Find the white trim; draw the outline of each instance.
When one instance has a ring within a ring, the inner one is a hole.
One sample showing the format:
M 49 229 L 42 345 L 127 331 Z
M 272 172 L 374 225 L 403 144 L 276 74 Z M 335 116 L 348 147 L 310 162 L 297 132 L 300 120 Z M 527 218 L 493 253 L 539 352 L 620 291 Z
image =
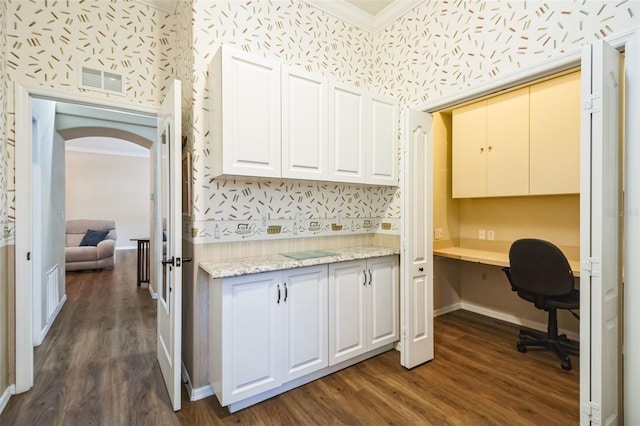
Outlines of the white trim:
M 39 346 L 43 341 L 58 315 L 67 299 L 67 295 L 65 293 L 61 300 L 52 314 L 47 323 L 43 329 L 39 338 L 34 344 L 35 346 Z
M 15 385 L 9 385 L 5 390 L 0 398 L 0 414 L 1 414 L 8 403 L 10 399 L 11 395 L 15 395 Z
M 31 162 L 32 137 L 31 132 L 31 97 L 36 97 L 77 103 L 102 108 L 112 108 L 139 113 L 158 114 L 158 108 L 127 104 L 107 99 L 89 99 L 81 94 L 74 94 L 38 87 L 32 87 L 14 82 L 15 104 L 9 102 L 8 110 L 15 113 L 15 138 L 16 142 L 15 171 L 15 179 L 16 183 L 15 194 L 16 217 L 15 222 L 15 281 L 22 284 L 16 287 L 15 296 L 16 357 L 15 362 L 15 393 L 22 393 L 33 387 L 34 373 L 32 295 L 33 286 L 30 262 L 26 260 L 27 253 L 32 251 L 31 242 L 32 229 L 31 224 L 32 201 L 31 186 L 32 171 Z
M 183 362 L 181 362 L 182 380 L 186 387 L 187 391 L 189 395 L 190 401 L 194 401 L 206 398 L 215 394 L 210 384 L 208 385 L 197 388 L 193 388 L 192 381 L 191 383 L 190 377 Z
M 356 26 L 362 29 L 374 34 L 380 31 L 384 28 L 397 20 L 408 12 L 424 2 L 424 0 L 397 0 L 391 3 L 380 12 L 374 16 L 344 0 L 301 0 L 306 3 L 323 11 L 345 22 Z
M 144 153 L 117 151 L 106 149 L 93 148 L 72 146 L 65 144 L 65 151 L 69 151 L 86 153 L 104 155 L 121 156 L 125 157 L 142 158 L 150 158 L 149 150 L 145 153 Z
M 488 317 L 496 319 L 520 326 L 546 333 L 547 331 L 547 324 L 520 318 L 516 316 L 502 312 L 489 309 L 485 307 L 464 302 L 461 302 L 461 309 L 476 313 Z M 566 334 L 569 339 L 579 341 L 579 333 L 565 330 L 559 330 L 559 334 Z
M 434 317 L 436 317 L 442 315 L 462 309 L 462 302 L 458 302 L 450 305 L 439 308 L 435 310 L 434 311 Z
M 581 47 L 574 50 L 511 73 L 506 74 L 504 76 L 450 95 L 438 98 L 434 101 L 420 105 L 414 108 L 427 112 L 434 112 L 438 111 L 507 89 L 523 84 L 579 66 L 581 61 L 581 55 L 582 49 Z M 618 34 L 614 35 L 605 39 L 609 44 L 619 49 L 623 48 L 625 44 L 640 27 Z

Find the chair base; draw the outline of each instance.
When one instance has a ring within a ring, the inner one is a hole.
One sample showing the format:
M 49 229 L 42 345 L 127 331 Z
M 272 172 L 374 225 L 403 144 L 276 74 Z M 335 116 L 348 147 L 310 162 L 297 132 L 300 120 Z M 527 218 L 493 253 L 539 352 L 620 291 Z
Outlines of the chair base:
M 561 335 L 545 333 L 527 329 L 520 329 L 519 338 L 516 345 L 519 352 L 527 352 L 527 347 L 540 347 L 548 349 L 554 352 L 561 362 L 561 367 L 567 371 L 572 369 L 571 361 L 568 354 L 575 355 L 579 355 L 579 342 L 568 339 L 565 334 Z

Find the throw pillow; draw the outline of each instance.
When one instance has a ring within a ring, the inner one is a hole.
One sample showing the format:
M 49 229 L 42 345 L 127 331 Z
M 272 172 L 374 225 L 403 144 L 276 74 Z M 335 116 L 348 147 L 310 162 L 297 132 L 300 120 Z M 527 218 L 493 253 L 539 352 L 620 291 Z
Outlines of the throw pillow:
M 110 231 L 103 231 L 93 230 L 89 229 L 85 234 L 81 242 L 80 241 L 80 246 L 97 246 L 98 243 L 105 239 L 109 232 Z

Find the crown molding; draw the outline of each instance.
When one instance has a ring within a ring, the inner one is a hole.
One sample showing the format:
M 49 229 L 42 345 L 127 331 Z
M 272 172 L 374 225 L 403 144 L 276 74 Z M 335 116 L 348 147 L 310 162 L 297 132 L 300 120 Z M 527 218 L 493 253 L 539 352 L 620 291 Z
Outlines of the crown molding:
M 365 12 L 352 4 L 344 0 L 301 0 L 310 5 L 326 12 L 342 20 L 374 34 L 380 31 L 387 26 L 398 19 L 424 1 L 425 0 L 397 0 L 392 3 L 375 16 Z

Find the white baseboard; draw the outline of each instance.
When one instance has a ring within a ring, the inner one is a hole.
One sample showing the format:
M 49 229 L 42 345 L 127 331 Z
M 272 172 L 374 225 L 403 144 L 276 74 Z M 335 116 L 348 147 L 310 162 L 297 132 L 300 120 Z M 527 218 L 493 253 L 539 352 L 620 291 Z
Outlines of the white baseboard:
M 435 317 L 461 309 L 461 304 L 462 303 L 458 302 L 453 304 L 439 308 L 435 310 L 434 311 L 434 317 Z
M 1 414 L 8 403 L 11 396 L 11 395 L 15 394 L 15 385 L 9 385 L 11 386 L 7 387 L 0 398 L 0 414 Z
M 38 341 L 34 342 L 35 347 L 39 346 L 43 341 L 58 315 L 67 299 L 66 293 L 64 294 L 61 300 L 52 314 L 42 331 Z
M 187 370 L 183 362 L 181 363 L 182 379 L 187 389 L 189 395 L 190 401 L 194 401 L 202 399 L 214 395 L 213 388 L 209 385 L 194 389 Z
M 545 333 L 547 332 L 547 324 L 519 318 L 513 315 L 479 306 L 463 302 L 461 304 L 461 309 L 480 314 L 481 315 L 500 320 L 524 327 L 536 330 Z M 565 330 L 559 329 L 559 334 L 566 334 L 569 339 L 579 341 L 580 337 L 578 333 Z

